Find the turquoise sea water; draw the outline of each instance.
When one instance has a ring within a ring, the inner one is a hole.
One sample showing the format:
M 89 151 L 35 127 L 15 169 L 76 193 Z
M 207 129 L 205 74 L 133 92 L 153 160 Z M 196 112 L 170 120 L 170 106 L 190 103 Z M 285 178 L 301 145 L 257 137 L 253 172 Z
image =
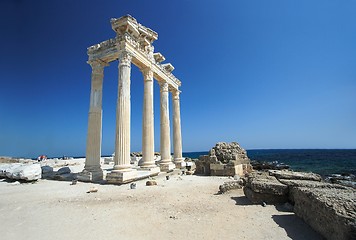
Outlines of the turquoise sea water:
M 298 171 L 314 172 L 324 176 L 332 174 L 351 174 L 356 175 L 356 149 L 306 149 L 273 149 L 269 150 L 247 150 L 248 157 L 252 160 L 266 161 L 268 162 L 277 161 L 289 165 L 293 171 Z M 189 153 L 183 153 L 183 157 L 197 158 L 201 155 L 208 154 L 208 152 L 191 152 Z

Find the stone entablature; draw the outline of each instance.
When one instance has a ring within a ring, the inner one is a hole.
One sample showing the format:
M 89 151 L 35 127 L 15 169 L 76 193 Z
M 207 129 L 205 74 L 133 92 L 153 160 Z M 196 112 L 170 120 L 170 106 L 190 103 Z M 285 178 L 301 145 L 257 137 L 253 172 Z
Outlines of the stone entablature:
M 125 16 L 120 18 L 111 20 L 112 27 L 117 34 L 116 38 L 107 40 L 88 48 L 89 62 L 98 60 L 103 61 L 108 63 L 117 60 L 121 51 L 125 50 L 131 53 L 133 63 L 140 68 L 151 67 L 154 73 L 154 77 L 159 81 L 164 81 L 177 90 L 181 85 L 181 81 L 178 79 L 171 73 L 174 69 L 173 65 L 169 63 L 161 64 L 165 59 L 163 55 L 159 53 L 154 53 L 154 48 L 151 43 L 158 38 L 158 34 L 152 30 L 141 25 L 131 16 Z M 155 58 L 155 56 L 159 56 L 159 58 Z
M 130 142 L 131 102 L 130 98 L 131 68 L 132 63 L 138 67 L 143 75 L 144 93 L 142 139 L 142 159 L 139 163 L 140 168 L 149 171 L 153 174 L 157 171 L 170 171 L 176 166 L 181 166 L 183 161 L 182 154 L 182 145 L 180 115 L 180 101 L 179 96 L 181 83 L 171 72 L 175 69 L 171 63 L 162 63 L 165 59 L 161 53 L 155 53 L 152 44 L 158 38 L 158 34 L 152 30 L 138 23 L 135 18 L 128 15 L 117 19 L 111 19 L 112 28 L 116 33 L 116 37 L 92 46 L 88 48 L 88 62 L 92 67 L 90 104 L 85 168 L 78 178 L 84 181 L 97 181 L 102 179 L 103 175 L 100 165 L 102 128 L 102 89 L 104 73 L 104 67 L 113 61 L 119 60 L 118 69 L 119 73 L 118 82 L 118 93 L 116 113 L 116 123 L 115 146 L 114 167 L 111 173 L 107 174 L 106 181 L 114 183 L 124 183 L 134 180 L 138 175 L 130 164 Z M 161 127 L 160 148 L 162 159 L 159 164 L 160 168 L 156 167 L 154 155 L 154 141 L 153 84 L 154 78 L 158 81 L 161 88 Z M 170 92 L 172 94 L 173 110 L 173 130 L 174 164 L 171 158 L 170 140 L 169 97 Z

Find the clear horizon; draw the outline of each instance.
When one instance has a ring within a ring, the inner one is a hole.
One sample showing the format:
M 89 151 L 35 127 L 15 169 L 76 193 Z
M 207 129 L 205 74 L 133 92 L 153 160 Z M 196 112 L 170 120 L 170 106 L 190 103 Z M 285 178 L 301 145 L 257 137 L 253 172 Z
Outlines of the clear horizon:
M 172 73 L 182 81 L 181 107 L 183 152 L 197 152 L 202 149 L 208 150 L 218 142 L 237 142 L 245 149 L 356 149 L 356 28 L 355 1 L 347 0 L 341 2 L 328 0 L 302 1 L 205 1 L 201 4 L 197 1 L 156 1 L 152 3 L 137 1 L 105 1 L 91 0 L 15 1 L 5 0 L 0 3 L 2 57 L 0 61 L 0 156 L 33 157 L 40 155 L 57 156 L 85 156 L 90 91 L 91 69 L 87 62 L 87 48 L 115 36 L 110 24 L 110 19 L 129 14 L 142 24 L 158 33 L 158 40 L 153 43 L 156 52 L 161 52 L 176 69 Z M 113 62 L 104 70 L 102 156 L 114 153 L 115 117 L 117 90 L 117 62 Z M 131 84 L 131 151 L 141 151 L 143 86 L 143 77 L 138 68 L 132 65 Z M 154 89 L 155 135 L 155 151 L 159 152 L 159 88 L 156 81 Z

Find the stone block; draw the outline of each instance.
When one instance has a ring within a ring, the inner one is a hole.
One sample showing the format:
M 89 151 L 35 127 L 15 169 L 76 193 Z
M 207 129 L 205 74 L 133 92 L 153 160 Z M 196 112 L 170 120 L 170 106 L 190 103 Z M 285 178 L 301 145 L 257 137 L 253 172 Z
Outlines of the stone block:
M 171 162 L 167 164 L 160 164 L 160 171 L 163 172 L 169 172 L 174 170 L 176 166 L 173 162 Z
M 356 214 L 355 193 L 355 189 L 337 186 L 337 188 L 330 187 L 320 188 L 298 187 L 293 187 L 291 191 L 295 199 L 294 212 L 314 229 L 327 239 L 336 239 L 341 240 L 356 239 Z
M 231 190 L 236 189 L 241 189 L 243 186 L 243 180 L 241 179 L 234 181 L 225 182 L 221 185 L 219 187 L 219 193 L 222 194 Z
M 63 174 L 67 174 L 71 173 L 71 169 L 68 167 L 63 167 L 59 169 L 56 174 L 59 175 Z
M 98 182 L 103 180 L 103 171 L 101 170 L 92 171 L 88 171 L 84 169 L 84 170 L 77 175 L 77 179 L 80 181 L 85 182 Z
M 136 169 L 132 169 L 128 171 L 112 171 L 112 172 L 107 174 L 106 179 L 108 183 L 116 184 L 120 184 L 127 183 L 131 182 L 137 179 L 138 176 L 137 171 Z
M 269 175 L 274 176 L 278 179 L 285 179 L 302 180 L 321 181 L 322 179 L 320 175 L 314 173 L 296 172 L 285 170 L 269 170 Z
M 6 177 L 13 179 L 19 180 L 32 181 L 37 180 L 41 178 L 41 174 L 42 172 L 40 164 L 14 164 L 4 171 L 6 171 Z

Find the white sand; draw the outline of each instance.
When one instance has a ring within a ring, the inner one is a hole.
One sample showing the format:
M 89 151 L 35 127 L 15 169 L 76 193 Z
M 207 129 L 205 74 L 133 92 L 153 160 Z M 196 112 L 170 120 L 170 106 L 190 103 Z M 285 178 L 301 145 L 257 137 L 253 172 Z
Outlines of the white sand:
M 273 204 L 266 207 L 258 205 L 251 205 L 244 196 L 242 190 L 235 190 L 222 195 L 217 195 L 218 186 L 229 179 L 220 177 L 182 176 L 172 175 L 170 180 L 166 180 L 163 174 L 157 177 L 158 186 L 145 186 L 146 180 L 137 181 L 137 189 L 131 190 L 129 184 L 120 186 L 110 185 L 102 185 L 80 182 L 76 185 L 71 186 L 69 182 L 41 180 L 36 183 L 16 185 L 4 181 L 0 182 L 0 211 L 1 221 L 0 225 L 1 239 L 44 239 L 48 240 L 62 239 L 179 239 L 323 239 L 306 224 L 292 213 L 280 211 Z M 98 187 L 98 193 L 85 193 L 93 186 Z

